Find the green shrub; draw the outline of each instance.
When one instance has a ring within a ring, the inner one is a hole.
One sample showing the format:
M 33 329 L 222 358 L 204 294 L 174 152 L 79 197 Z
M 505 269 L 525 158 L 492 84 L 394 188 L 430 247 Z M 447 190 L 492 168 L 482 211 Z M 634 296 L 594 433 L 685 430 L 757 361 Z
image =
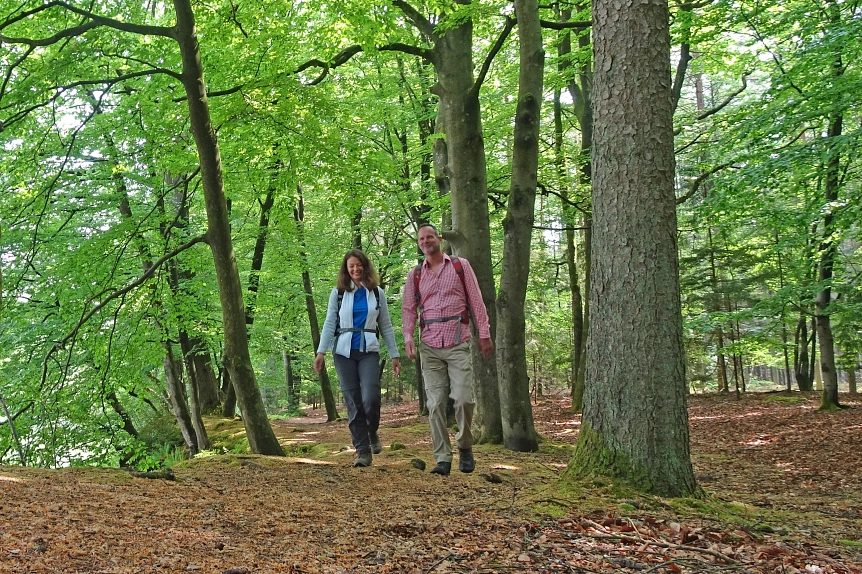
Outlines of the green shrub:
M 147 446 L 148 450 L 152 450 L 159 449 L 166 445 L 171 445 L 177 447 L 185 445 L 184 440 L 174 417 L 168 414 L 164 414 L 154 418 L 149 421 L 140 429 L 138 438 Z

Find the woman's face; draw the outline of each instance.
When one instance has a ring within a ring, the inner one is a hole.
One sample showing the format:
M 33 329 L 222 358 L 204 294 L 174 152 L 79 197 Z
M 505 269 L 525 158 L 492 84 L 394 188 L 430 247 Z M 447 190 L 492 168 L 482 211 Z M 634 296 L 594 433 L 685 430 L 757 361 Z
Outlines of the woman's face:
M 352 256 L 347 259 L 347 266 L 348 274 L 356 285 L 359 286 L 362 279 L 363 279 L 365 270 L 363 265 L 357 257 Z

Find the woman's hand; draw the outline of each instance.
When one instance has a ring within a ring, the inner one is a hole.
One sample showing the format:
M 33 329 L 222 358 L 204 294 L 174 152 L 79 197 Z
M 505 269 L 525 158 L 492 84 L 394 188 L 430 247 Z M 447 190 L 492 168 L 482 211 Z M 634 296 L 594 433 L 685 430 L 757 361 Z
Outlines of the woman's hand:
M 396 378 L 399 377 L 401 371 L 401 367 L 399 357 L 398 359 L 397 357 L 392 359 L 392 363 L 393 373 Z
M 323 353 L 317 353 L 313 365 L 314 371 L 318 374 L 320 374 L 325 364 L 324 360 L 325 354 Z

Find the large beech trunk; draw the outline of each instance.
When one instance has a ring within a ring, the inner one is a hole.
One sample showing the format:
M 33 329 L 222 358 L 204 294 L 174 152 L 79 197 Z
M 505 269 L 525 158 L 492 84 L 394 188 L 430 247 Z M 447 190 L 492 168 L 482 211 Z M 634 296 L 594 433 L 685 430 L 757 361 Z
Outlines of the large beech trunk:
M 447 152 L 452 218 L 452 232 L 445 235 L 456 254 L 469 260 L 475 272 L 490 321 L 492 338 L 496 336 L 495 284 L 491 257 L 486 168 L 478 85 L 474 83 L 472 53 L 472 22 L 468 21 L 457 27 L 449 30 L 435 42 L 435 66 L 439 81 L 431 90 L 438 96 L 442 122 L 438 121 L 438 131 L 444 134 Z M 496 362 L 494 358 L 484 358 L 479 351 L 475 335 L 472 351 L 477 408 L 475 433 L 480 442 L 502 443 L 502 430 Z

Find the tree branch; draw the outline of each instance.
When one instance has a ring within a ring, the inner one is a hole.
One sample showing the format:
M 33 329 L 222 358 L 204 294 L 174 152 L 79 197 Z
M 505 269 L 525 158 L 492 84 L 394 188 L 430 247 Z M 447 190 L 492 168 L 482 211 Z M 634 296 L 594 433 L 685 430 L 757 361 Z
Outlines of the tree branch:
M 591 21 L 560 22 L 559 22 L 540 20 L 540 24 L 542 28 L 557 30 L 586 29 L 590 28 L 592 25 Z
M 501 33 L 496 42 L 489 52 L 485 59 L 474 84 L 471 89 L 477 93 L 485 79 L 489 70 L 491 64 L 493 60 L 502 47 L 506 39 L 516 24 L 516 19 L 507 16 L 504 28 Z
M 381 46 L 376 49 L 379 51 L 397 51 L 418 57 L 430 62 L 433 61 L 433 51 L 429 49 L 402 43 L 393 43 L 387 45 Z
M 718 165 L 698 176 L 692 183 L 690 190 L 676 199 L 676 204 L 679 205 L 683 203 L 694 195 L 698 190 L 700 186 L 707 178 L 721 170 L 733 165 L 732 162 L 727 162 Z
M 436 41 L 437 37 L 435 31 L 435 26 L 411 5 L 403 0 L 394 0 L 393 5 L 401 10 L 407 18 L 418 30 L 428 38 Z
M 696 120 L 700 121 L 709 117 L 719 112 L 725 107 L 737 96 L 747 88 L 747 74 L 743 74 L 741 78 L 742 87 L 728 95 L 724 100 L 714 107 L 702 112 L 696 116 Z M 683 128 L 676 128 L 674 131 L 674 135 L 679 135 Z
M 686 42 L 681 44 L 681 50 L 679 62 L 678 62 L 672 88 L 672 103 L 674 112 L 676 111 L 681 95 L 683 84 L 688 67 L 688 65 L 692 58 L 690 51 L 690 44 Z
M 40 389 L 44 387 L 47 377 L 48 361 L 57 350 L 64 348 L 67 342 L 74 338 L 84 324 L 111 301 L 126 294 L 151 278 L 159 267 L 180 253 L 199 243 L 208 242 L 207 234 L 205 234 L 194 238 L 163 256 L 152 264 L 140 277 L 123 288 L 113 293 L 101 301 L 92 306 L 90 310 L 84 314 L 71 331 L 53 345 L 43 360 L 42 365 L 42 374 L 40 384 Z
M 151 35 L 174 38 L 174 28 L 166 27 L 138 25 L 105 17 L 77 7 L 60 0 L 52 0 L 32 10 L 23 12 L 17 16 L 6 20 L 0 27 L 1 30 L 15 23 L 29 18 L 39 13 L 57 7 L 64 9 L 88 19 L 92 21 L 82 25 L 64 30 L 49 39 L 42 40 L 20 39 L 11 43 L 23 43 L 28 45 L 48 45 L 67 37 L 79 35 L 96 27 L 103 26 L 126 32 L 142 35 Z M 0 35 L 0 42 L 7 42 L 6 38 Z M 30 42 L 39 42 L 36 44 L 30 44 Z
M 747 87 L 747 74 L 743 74 L 741 78 L 741 87 L 737 90 L 729 94 L 727 98 L 713 108 L 706 110 L 697 116 L 697 120 L 702 120 L 718 112 L 729 104 L 735 97 L 743 92 Z

